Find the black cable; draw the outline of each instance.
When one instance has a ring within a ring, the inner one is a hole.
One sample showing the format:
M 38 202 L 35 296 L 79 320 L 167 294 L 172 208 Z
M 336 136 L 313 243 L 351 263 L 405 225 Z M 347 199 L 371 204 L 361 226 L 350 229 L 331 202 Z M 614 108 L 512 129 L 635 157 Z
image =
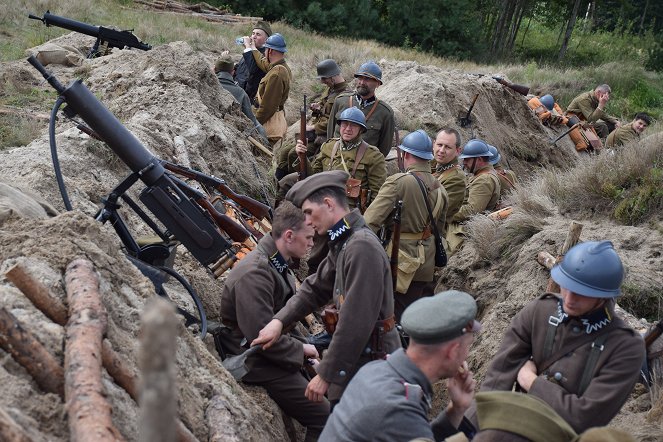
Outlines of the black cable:
M 189 293 L 194 302 L 199 313 L 201 325 L 201 339 L 205 338 L 207 331 L 207 322 L 205 310 L 200 299 L 193 288 L 186 279 L 173 269 L 163 266 L 153 266 L 173 277 L 184 286 Z
M 60 106 L 66 101 L 59 95 L 54 105 L 51 112 L 49 126 L 49 141 L 53 166 L 58 186 L 67 212 L 72 210 L 72 206 L 68 196 L 66 188 L 62 175 L 58 158 L 55 137 L 55 122 Z

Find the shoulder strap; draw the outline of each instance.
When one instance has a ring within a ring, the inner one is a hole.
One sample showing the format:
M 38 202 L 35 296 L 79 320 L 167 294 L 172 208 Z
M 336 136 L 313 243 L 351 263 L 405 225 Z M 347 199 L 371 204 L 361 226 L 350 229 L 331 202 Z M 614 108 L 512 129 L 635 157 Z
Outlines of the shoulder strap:
M 353 96 L 352 94 L 348 96 L 349 101 L 348 102 L 348 108 L 353 107 Z
M 441 239 L 437 228 L 437 224 L 433 216 L 425 186 L 424 185 L 420 178 L 415 175 L 417 174 L 411 173 L 411 174 L 416 180 L 422 192 L 429 215 L 429 219 L 435 236 L 437 241 L 441 241 Z
M 366 122 L 368 122 L 368 121 L 374 112 L 377 108 L 378 104 L 380 100 L 376 97 L 376 99 L 371 109 L 367 115 L 366 116 Z
M 340 139 L 336 141 L 332 149 L 331 155 L 330 158 L 330 162 L 329 169 L 327 170 L 332 170 L 332 166 L 333 160 L 334 159 L 340 145 Z
M 600 355 L 604 348 L 604 344 L 608 337 L 608 332 L 602 335 L 597 337 L 592 344 L 589 356 L 585 365 L 579 386 L 578 396 L 581 396 L 589 385 L 594 375 L 594 371 Z
M 356 177 L 355 176 L 356 171 L 359 164 L 367 150 L 369 145 L 364 141 L 362 141 L 362 142 L 359 147 L 358 147 L 351 175 L 352 178 Z
M 497 171 L 498 174 L 504 179 L 505 179 L 510 186 L 511 188 L 515 188 L 515 183 L 511 181 L 511 180 L 506 172 L 507 171 Z

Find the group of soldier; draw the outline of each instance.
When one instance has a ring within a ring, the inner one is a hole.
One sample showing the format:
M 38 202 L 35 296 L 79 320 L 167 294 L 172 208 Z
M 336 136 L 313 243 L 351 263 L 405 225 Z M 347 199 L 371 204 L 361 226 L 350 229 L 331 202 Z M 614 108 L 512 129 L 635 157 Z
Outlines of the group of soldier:
M 400 172 L 387 176 L 387 158 L 392 148 L 395 128 L 393 110 L 374 94 L 383 81 L 380 66 L 369 60 L 354 73 L 356 90 L 350 90 L 335 60 L 322 60 L 317 67 L 318 78 L 326 88 L 319 101 L 310 106 L 314 113 L 306 128 L 310 136 L 290 147 L 281 144 L 285 132 L 283 109 L 292 76 L 284 58 L 287 43 L 264 22 L 257 23 L 252 36 L 241 39 L 246 49 L 241 62 L 232 68 L 254 106 L 252 112 L 281 157 L 276 172 L 282 200 L 274 212 L 272 230 L 251 253 L 237 263 L 226 280 L 221 300 L 221 318 L 229 334 L 228 353 L 239 354 L 254 345 L 262 348 L 247 358 L 248 373 L 242 381 L 263 386 L 284 412 L 306 427 L 306 440 L 469 440 L 583 441 L 579 433 L 608 423 L 617 414 L 637 379 L 644 353 L 643 339 L 616 316 L 614 299 L 619 295 L 624 272 L 620 258 L 609 241 L 587 242 L 573 247 L 550 274 L 561 287 L 559 294 L 547 293 L 531 302 L 514 318 L 476 396 L 474 378 L 465 361 L 476 333 L 481 329 L 473 296 L 451 289 L 435 295 L 434 270 L 439 260 L 461 248 L 465 222 L 476 214 L 499 209 L 503 195 L 515 187 L 515 175 L 499 167 L 500 151 L 478 138 L 464 144 L 454 127 L 440 130 L 433 141 L 423 129 L 411 132 L 396 144 Z M 610 120 L 603 110 L 607 94 L 595 92 L 585 100 L 598 103 L 589 117 L 580 96 L 568 107 L 590 123 Z M 428 419 L 434 383 L 446 378 L 450 403 L 431 423 Z M 318 314 L 326 329 L 321 335 L 305 337 L 300 324 L 311 313 Z M 292 263 L 308 257 L 309 276 L 296 288 Z M 216 65 L 220 81 L 231 79 L 228 61 Z M 326 338 L 325 352 L 315 346 Z M 547 97 L 538 99 L 549 110 L 548 103 Z

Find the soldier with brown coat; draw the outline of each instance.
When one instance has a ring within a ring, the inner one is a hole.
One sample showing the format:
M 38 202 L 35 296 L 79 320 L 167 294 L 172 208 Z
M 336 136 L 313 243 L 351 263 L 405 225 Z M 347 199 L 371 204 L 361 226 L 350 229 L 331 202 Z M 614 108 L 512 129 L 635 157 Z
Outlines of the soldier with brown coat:
M 611 92 L 610 85 L 603 84 L 596 87 L 594 91 L 584 93 L 574 98 L 567 108 L 566 115 L 576 115 L 581 121 L 585 121 L 593 126 L 600 138 L 605 139 L 612 130 L 622 125 L 616 117 L 608 115 L 604 110 L 606 105 L 609 100 Z
M 639 140 L 641 135 L 644 131 L 651 123 L 651 118 L 648 114 L 641 112 L 636 115 L 633 121 L 629 124 L 618 128 L 609 134 L 606 140 L 606 148 L 614 148 L 635 140 Z

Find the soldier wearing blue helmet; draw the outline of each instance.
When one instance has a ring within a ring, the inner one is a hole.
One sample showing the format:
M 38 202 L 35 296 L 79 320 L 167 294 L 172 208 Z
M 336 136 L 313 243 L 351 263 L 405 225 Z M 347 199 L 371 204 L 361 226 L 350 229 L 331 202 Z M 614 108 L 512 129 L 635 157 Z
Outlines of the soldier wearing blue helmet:
M 638 378 L 645 351 L 643 339 L 615 313 L 615 298 L 620 295 L 624 272 L 623 264 L 610 241 L 591 241 L 575 245 L 551 271 L 551 277 L 560 287 L 560 294 L 547 293 L 527 305 L 514 317 L 501 345 L 488 370 L 481 390 L 511 390 L 515 382 L 520 389 L 545 401 L 579 433 L 589 428 L 608 424 L 625 402 Z M 467 415 L 472 419 L 473 413 L 471 409 Z
M 410 304 L 420 298 L 433 295 L 435 286 L 434 280 L 435 248 L 433 223 L 439 232 L 444 231 L 448 199 L 447 193 L 438 180 L 432 175 L 429 163 L 433 158 L 432 139 L 421 129 L 411 133 L 404 137 L 399 148 L 402 152 L 405 172 L 392 175 L 387 179 L 369 208 L 364 215 L 367 225 L 376 232 L 383 226 L 389 229 L 393 223 L 392 215 L 396 202 L 403 201 L 399 250 L 399 260 L 394 309 L 396 320 L 400 321 L 401 314 Z M 387 253 L 391 256 L 392 246 L 391 240 L 387 246 Z M 430 207 L 433 220 L 429 214 L 426 200 Z
M 515 189 L 515 185 L 517 181 L 515 173 L 509 169 L 505 169 L 500 163 L 502 157 L 498 149 L 494 146 L 488 145 L 489 149 L 493 156 L 489 161 L 497 173 L 500 184 L 500 202 L 498 206 L 503 202 L 506 195 L 510 193 Z

